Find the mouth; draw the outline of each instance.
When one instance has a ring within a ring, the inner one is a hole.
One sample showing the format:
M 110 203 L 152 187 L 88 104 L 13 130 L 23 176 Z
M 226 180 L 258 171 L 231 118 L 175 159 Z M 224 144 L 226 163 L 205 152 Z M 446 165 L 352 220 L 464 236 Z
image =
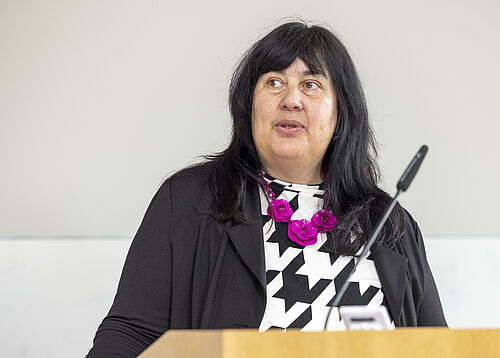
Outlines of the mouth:
M 282 120 L 276 124 L 276 128 L 279 133 L 286 134 L 294 134 L 299 132 L 304 128 L 302 124 L 300 122 L 292 120 Z
M 293 120 L 286 120 L 286 119 L 279 122 L 278 122 L 276 126 L 278 126 L 282 128 L 303 128 L 303 126 L 300 122 Z

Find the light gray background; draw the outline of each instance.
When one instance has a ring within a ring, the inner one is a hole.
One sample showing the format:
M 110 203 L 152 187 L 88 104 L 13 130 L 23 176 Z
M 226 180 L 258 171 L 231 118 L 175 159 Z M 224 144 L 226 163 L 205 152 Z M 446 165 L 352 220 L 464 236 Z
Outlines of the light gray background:
M 429 257 L 451 327 L 500 327 L 500 314 L 495 300 L 500 294 L 497 279 L 500 269 L 500 225 L 498 203 L 500 196 L 500 172 L 498 140 L 500 121 L 497 109 L 500 97 L 500 1 L 320 1 L 184 2 L 150 1 L 22 1 L 4 0 L 0 2 L 0 290 L 0 356 L 31 357 L 82 356 L 90 346 L 96 327 L 109 308 L 128 246 L 156 189 L 169 174 L 193 161 L 199 155 L 224 149 L 231 126 L 227 108 L 227 90 L 234 65 L 243 52 L 284 17 L 295 15 L 330 26 L 348 48 L 358 69 L 367 97 L 371 118 L 380 146 L 380 161 L 384 188 L 393 194 L 396 181 L 421 144 L 427 144 L 431 150 L 409 191 L 401 196 L 401 202 L 415 216 L 426 238 Z
M 379 2 L 357 1 L 323 1 L 209 2 L 109 1 L 2 1 L 0 5 L 0 168 L 0 233 L 15 235 L 103 235 L 130 234 L 158 186 L 170 171 L 184 166 L 198 155 L 223 149 L 227 142 L 230 123 L 227 107 L 227 87 L 234 64 L 246 49 L 285 15 L 298 15 L 329 24 L 347 46 L 357 66 L 364 85 L 375 130 L 380 143 L 380 162 L 384 177 L 384 185 L 392 194 L 395 183 L 420 145 L 427 144 L 431 150 L 410 191 L 400 199 L 422 222 L 424 231 L 435 233 L 500 233 L 497 204 L 500 197 L 500 170 L 497 137 L 500 130 L 498 107 L 500 88 L 499 1 L 393 1 Z

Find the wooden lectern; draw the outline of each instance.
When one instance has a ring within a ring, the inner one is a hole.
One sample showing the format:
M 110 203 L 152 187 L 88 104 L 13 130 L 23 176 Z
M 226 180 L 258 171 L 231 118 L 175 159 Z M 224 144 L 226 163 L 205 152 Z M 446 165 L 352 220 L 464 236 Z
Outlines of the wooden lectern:
M 243 329 L 223 330 L 169 330 L 138 357 L 143 358 L 174 357 L 178 358 L 191 357 L 257 358 L 274 357 L 285 358 L 306 357 L 310 358 L 321 357 L 379 357 L 383 358 L 418 357 L 426 358 L 433 357 L 443 358 L 448 357 L 459 358 L 463 357 L 494 358 L 500 357 L 500 329 L 459 329 L 437 328 L 400 328 L 390 331 L 352 331 L 302 332 L 297 329 L 291 329 L 284 333 L 278 330 L 260 333 L 256 330 Z

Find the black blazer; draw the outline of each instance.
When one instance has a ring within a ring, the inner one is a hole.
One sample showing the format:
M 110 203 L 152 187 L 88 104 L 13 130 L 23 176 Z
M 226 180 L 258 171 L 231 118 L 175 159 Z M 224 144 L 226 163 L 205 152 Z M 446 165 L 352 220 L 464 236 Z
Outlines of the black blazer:
M 266 305 L 266 287 L 263 237 L 258 188 L 250 188 L 244 208 L 246 215 L 254 220 L 248 226 L 227 222 L 223 224 L 216 221 L 209 213 L 211 196 L 208 186 L 208 171 L 204 165 L 177 174 L 165 181 L 155 195 L 134 238 L 127 256 L 116 295 L 112 307 L 98 329 L 88 357 L 135 357 L 169 329 L 259 327 Z M 417 224 L 405 210 L 407 235 L 392 248 L 381 246 L 372 253 L 390 313 L 396 326 L 447 326 L 435 283 L 426 258 L 423 239 Z

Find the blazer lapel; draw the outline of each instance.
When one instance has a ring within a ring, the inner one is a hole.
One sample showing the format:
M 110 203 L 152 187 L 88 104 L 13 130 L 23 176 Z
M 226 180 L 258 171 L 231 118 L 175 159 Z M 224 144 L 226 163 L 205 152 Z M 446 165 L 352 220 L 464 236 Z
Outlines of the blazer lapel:
M 249 225 L 237 224 L 226 228 L 227 234 L 234 245 L 238 253 L 261 285 L 264 290 L 266 286 L 265 265 L 265 258 L 263 238 L 263 225 L 260 210 L 260 200 L 258 192 L 258 188 L 253 187 L 248 191 L 249 195 L 243 206 L 243 210 L 247 216 L 251 221 Z
M 389 306 L 395 325 L 400 325 L 400 316 L 402 309 L 404 294 L 404 289 L 407 266 L 407 258 L 392 250 L 381 245 L 379 248 L 372 253 L 373 259 L 379 276 L 383 291 Z

